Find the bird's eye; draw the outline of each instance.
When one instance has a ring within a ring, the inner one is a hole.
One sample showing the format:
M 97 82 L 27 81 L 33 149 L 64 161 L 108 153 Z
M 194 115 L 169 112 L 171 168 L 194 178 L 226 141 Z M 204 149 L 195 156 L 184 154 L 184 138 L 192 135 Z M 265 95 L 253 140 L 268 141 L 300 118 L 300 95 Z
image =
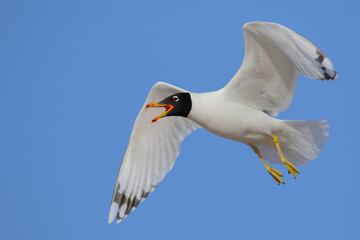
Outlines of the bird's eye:
M 178 102 L 179 100 L 180 99 L 176 96 L 173 96 L 172 99 L 173 102 Z

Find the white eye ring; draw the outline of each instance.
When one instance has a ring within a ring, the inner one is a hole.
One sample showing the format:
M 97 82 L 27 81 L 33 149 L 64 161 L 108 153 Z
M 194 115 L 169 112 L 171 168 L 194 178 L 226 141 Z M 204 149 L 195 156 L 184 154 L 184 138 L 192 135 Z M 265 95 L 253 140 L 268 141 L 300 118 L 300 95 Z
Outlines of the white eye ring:
M 172 99 L 173 102 L 178 102 L 179 100 L 180 99 L 176 96 L 173 96 Z

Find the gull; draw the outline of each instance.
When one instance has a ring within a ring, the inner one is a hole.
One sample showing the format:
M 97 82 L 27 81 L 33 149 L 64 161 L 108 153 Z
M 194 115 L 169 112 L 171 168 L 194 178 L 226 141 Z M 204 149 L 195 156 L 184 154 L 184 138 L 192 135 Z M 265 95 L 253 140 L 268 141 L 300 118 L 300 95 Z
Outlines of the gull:
M 285 165 L 289 173 L 294 177 L 301 172 L 294 165 L 304 165 L 310 160 L 314 160 L 319 154 L 327 139 L 329 127 L 326 120 L 310 121 L 292 121 L 276 119 L 278 113 L 287 109 L 291 103 L 295 90 L 299 73 L 311 79 L 330 80 L 335 79 L 337 75 L 330 61 L 321 50 L 308 40 L 291 30 L 279 24 L 264 22 L 250 22 L 243 26 L 245 42 L 245 51 L 243 63 L 238 71 L 226 86 L 217 91 L 201 93 L 194 93 L 163 82 L 156 83 L 151 89 L 143 106 L 136 119 L 122 162 L 116 182 L 111 204 L 108 223 L 112 223 L 116 216 L 118 223 L 128 216 L 131 210 L 135 210 L 139 203 L 145 199 L 172 168 L 180 151 L 180 146 L 185 137 L 198 128 L 203 128 L 218 136 L 247 144 L 253 150 L 277 184 L 284 183 L 281 172 L 270 166 L 267 162 Z

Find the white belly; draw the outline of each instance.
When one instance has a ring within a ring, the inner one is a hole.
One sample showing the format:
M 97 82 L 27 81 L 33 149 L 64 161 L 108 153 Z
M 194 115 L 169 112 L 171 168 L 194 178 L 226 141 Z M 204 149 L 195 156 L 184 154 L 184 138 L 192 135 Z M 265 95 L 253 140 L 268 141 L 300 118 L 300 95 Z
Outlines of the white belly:
M 248 144 L 252 144 L 256 145 L 261 144 L 267 144 L 271 143 L 271 134 L 278 132 L 282 125 L 282 121 L 275 119 L 261 111 L 252 109 L 243 105 L 231 102 L 224 102 L 222 98 L 218 99 L 212 95 L 211 97 L 201 94 L 197 94 L 194 98 L 192 94 L 192 109 L 188 117 L 207 130 L 219 136 L 241 142 Z M 206 93 L 210 95 L 215 93 Z

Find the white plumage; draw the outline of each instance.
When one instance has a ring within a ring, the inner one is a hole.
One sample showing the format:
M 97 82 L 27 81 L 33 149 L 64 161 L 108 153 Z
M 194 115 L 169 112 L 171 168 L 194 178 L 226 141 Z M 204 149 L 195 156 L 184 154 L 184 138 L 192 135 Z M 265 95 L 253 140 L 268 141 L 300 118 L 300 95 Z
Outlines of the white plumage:
M 244 24 L 245 48 L 245 54 L 242 66 L 228 84 L 218 91 L 198 94 L 190 92 L 191 99 L 190 103 L 191 111 L 184 115 L 176 115 L 162 118 L 158 122 L 151 124 L 153 118 L 160 114 L 164 111 L 158 108 L 145 111 L 145 106 L 166 106 L 164 105 L 146 105 L 179 93 L 189 93 L 187 91 L 166 83 L 156 83 L 151 90 L 135 122 L 128 146 L 122 162 L 116 183 L 109 214 L 109 224 L 117 215 L 117 223 L 128 215 L 131 209 L 135 209 L 140 201 L 144 200 L 172 168 L 180 150 L 181 141 L 194 130 L 201 127 L 219 136 L 248 144 L 260 157 L 269 173 L 273 176 L 277 183 L 283 183 L 281 173 L 267 165 L 264 160 L 275 163 L 285 164 L 294 177 L 298 171 L 292 164 L 301 165 L 317 157 L 326 141 L 329 127 L 325 120 L 315 121 L 286 121 L 273 118 L 281 111 L 286 110 L 290 104 L 294 94 L 299 73 L 311 78 L 324 80 L 335 79 L 337 75 L 330 61 L 323 52 L 308 40 L 289 29 L 275 23 L 257 22 Z M 171 106 L 165 113 L 171 113 L 173 107 L 183 112 L 182 107 Z M 176 96 L 171 99 L 175 102 L 184 100 Z

